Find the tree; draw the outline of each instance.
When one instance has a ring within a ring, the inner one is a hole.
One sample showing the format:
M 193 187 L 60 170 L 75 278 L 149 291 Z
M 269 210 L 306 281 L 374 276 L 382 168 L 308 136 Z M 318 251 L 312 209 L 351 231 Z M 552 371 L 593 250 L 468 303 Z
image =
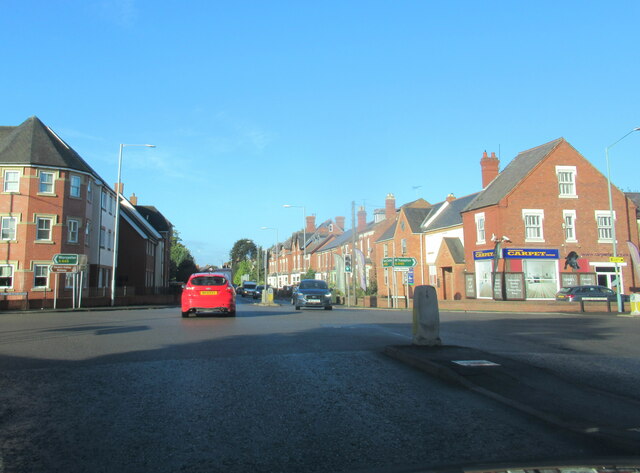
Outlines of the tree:
M 306 273 L 304 273 L 301 277 L 301 279 L 315 279 L 316 273 L 316 271 L 311 268 L 309 268 Z
M 255 244 L 252 240 L 248 239 L 241 239 L 236 241 L 232 248 L 230 252 L 230 257 L 231 261 L 234 266 L 240 262 L 246 259 L 254 260 L 257 253 L 257 249 Z
M 172 237 L 170 256 L 170 280 L 184 282 L 188 279 L 190 275 L 198 271 L 193 257 L 188 249 L 184 246 L 177 230 L 174 230 Z

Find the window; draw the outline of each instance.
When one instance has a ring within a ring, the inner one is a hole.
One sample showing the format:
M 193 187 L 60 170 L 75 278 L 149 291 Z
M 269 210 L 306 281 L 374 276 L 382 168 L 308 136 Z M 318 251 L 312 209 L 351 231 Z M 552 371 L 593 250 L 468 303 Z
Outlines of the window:
M 20 172 L 16 170 L 6 170 L 4 174 L 4 189 L 3 187 L 4 192 L 19 192 L 19 186 Z
M 81 178 L 78 176 L 71 176 L 70 185 L 70 196 L 79 198 L 80 196 L 81 182 Z
M 475 214 L 476 232 L 476 243 L 485 243 L 486 234 L 485 233 L 485 213 L 479 213 Z
M 407 253 L 407 243 L 406 239 L 401 239 L 401 251 L 402 256 L 405 256 Z
M 71 243 L 77 243 L 78 241 L 79 225 L 79 221 L 75 219 L 69 219 L 67 224 L 68 230 L 68 242 Z
M 388 257 L 388 244 L 385 243 L 383 246 L 383 257 Z
M 113 196 L 109 196 L 109 213 L 112 214 L 113 214 L 114 208 L 114 202 L 115 200 Z
M 572 242 L 577 241 L 575 227 L 576 214 L 575 210 L 563 210 L 563 227 L 564 231 L 565 241 Z
M 17 217 L 1 217 L 1 234 L 0 238 L 3 240 L 13 241 L 16 240 L 16 231 Z
M 36 240 L 52 241 L 52 229 L 53 219 L 46 217 L 36 217 Z
M 598 242 L 611 242 L 613 238 L 613 230 L 612 226 L 615 219 L 615 211 L 612 220 L 610 211 L 595 211 L 598 233 Z
M 90 241 L 91 225 L 91 221 L 87 220 L 85 224 L 85 245 L 89 247 Z
M 88 179 L 87 188 L 87 200 L 88 202 L 92 202 L 93 198 L 93 193 L 92 188 L 93 190 L 92 179 L 90 178 Z
M 34 288 L 38 288 L 47 287 L 48 283 L 49 265 L 35 264 L 34 267 Z
M 0 288 L 13 288 L 13 272 L 14 270 L 12 265 L 0 265 Z
M 100 248 L 105 248 L 106 231 L 105 227 L 101 227 L 100 234 Z
M 101 192 L 101 206 L 102 210 L 107 210 L 107 195 L 105 191 L 103 189 Z
M 111 250 L 112 246 L 112 233 L 111 229 L 108 230 L 107 243 L 107 249 L 110 250 Z
M 47 193 L 52 194 L 54 191 L 54 173 L 50 172 L 40 172 L 39 193 Z
M 544 217 L 544 211 L 540 209 L 523 209 L 522 212 L 525 229 L 525 241 L 528 242 L 532 241 L 535 242 L 540 242 L 544 241 L 543 231 L 543 227 L 542 225 Z
M 577 197 L 576 190 L 575 176 L 576 176 L 576 166 L 556 166 L 556 172 L 558 180 L 559 190 L 559 197 Z

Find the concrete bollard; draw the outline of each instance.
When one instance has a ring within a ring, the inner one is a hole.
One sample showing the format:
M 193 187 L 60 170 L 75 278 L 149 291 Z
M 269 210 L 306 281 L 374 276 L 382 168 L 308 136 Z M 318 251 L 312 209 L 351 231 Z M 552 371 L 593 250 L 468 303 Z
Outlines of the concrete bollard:
M 415 286 L 413 302 L 414 303 L 413 312 L 413 345 L 438 346 L 442 344 L 439 335 L 439 313 L 436 289 L 432 286 Z

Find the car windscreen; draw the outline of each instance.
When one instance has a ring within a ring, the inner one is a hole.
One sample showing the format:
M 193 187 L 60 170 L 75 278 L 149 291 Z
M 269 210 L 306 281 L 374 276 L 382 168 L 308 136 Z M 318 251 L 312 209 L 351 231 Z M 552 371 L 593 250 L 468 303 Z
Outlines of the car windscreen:
M 191 280 L 190 284 L 196 286 L 218 286 L 226 284 L 227 280 L 221 276 L 202 276 L 200 277 L 195 277 Z
M 247 283 L 249 284 L 243 284 L 243 288 L 248 289 L 254 289 L 256 288 L 256 284 L 252 283 Z
M 327 285 L 325 281 L 318 280 L 316 281 L 305 281 L 301 282 L 299 288 L 302 289 L 327 289 Z

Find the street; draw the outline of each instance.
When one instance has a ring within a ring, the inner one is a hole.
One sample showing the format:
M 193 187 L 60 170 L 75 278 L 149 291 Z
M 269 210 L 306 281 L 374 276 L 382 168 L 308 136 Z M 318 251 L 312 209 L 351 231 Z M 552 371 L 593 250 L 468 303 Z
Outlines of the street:
M 213 316 L 181 319 L 179 308 L 0 314 L 0 472 L 98 472 L 323 471 L 400 471 L 468 464 L 579 459 L 621 455 L 611 447 L 553 427 L 482 396 L 431 377 L 381 354 L 385 346 L 411 343 L 411 315 L 410 311 L 344 309 L 294 311 L 292 306 L 260 307 L 239 298 L 237 318 Z M 442 343 L 473 347 L 547 368 L 564 377 L 640 400 L 640 346 L 635 342 L 640 331 L 639 319 L 599 315 L 441 313 Z

